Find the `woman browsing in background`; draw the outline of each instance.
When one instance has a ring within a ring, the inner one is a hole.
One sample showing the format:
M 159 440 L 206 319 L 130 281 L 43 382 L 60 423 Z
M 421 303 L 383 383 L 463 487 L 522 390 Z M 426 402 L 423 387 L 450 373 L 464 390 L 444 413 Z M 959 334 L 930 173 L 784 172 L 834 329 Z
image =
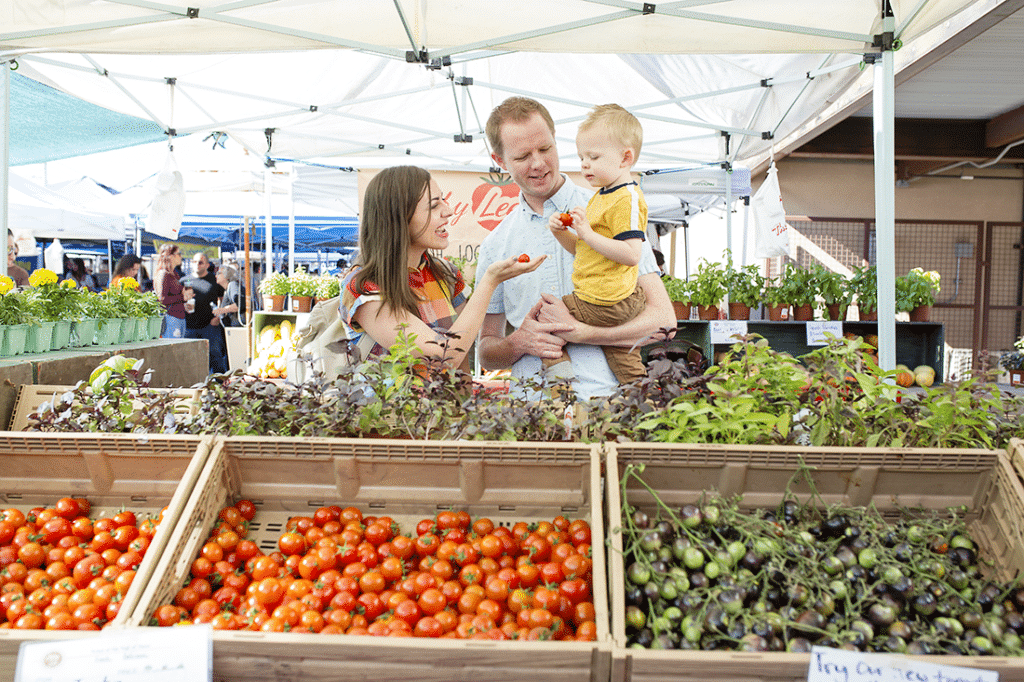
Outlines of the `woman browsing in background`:
M 220 302 L 220 307 L 213 309 L 213 314 L 221 317 L 223 327 L 239 327 L 243 326 L 245 293 L 239 280 L 236 268 L 228 264 L 224 264 L 218 270 L 216 274 L 217 283 L 225 290 Z
M 185 326 L 185 319 L 186 311 L 184 305 L 183 289 L 175 270 L 181 266 L 182 258 L 178 245 L 166 243 L 161 246 L 158 256 L 154 282 L 154 290 L 165 309 L 162 338 L 183 338 Z
M 141 265 L 141 258 L 134 254 L 126 254 L 117 261 L 113 276 L 110 282 L 110 286 L 114 286 L 118 281 L 126 277 L 132 277 L 138 281 L 138 276 Z
M 69 279 L 75 282 L 78 288 L 84 288 L 91 291 L 97 291 L 98 287 L 95 279 L 92 275 L 88 273 L 84 260 L 81 258 L 73 258 L 69 260 Z
M 426 170 L 412 166 L 397 166 L 380 171 L 367 185 L 360 229 L 360 252 L 356 266 L 346 273 L 341 289 L 341 317 L 349 325 L 350 338 L 357 342 L 364 332 L 376 343 L 369 355 L 382 355 L 396 342 L 403 326 L 407 334 L 416 336 L 415 343 L 423 356 L 441 357 L 445 352 L 435 331 L 447 330 L 461 339 L 449 345 L 446 361 L 450 367 L 462 366 L 482 323 L 487 304 L 497 285 L 509 279 L 536 269 L 546 257 L 522 262 L 515 256 L 492 264 L 478 280 L 478 286 L 468 303 L 463 293 L 464 284 L 461 273 L 448 263 L 431 255 L 428 251 L 440 251 L 448 246 L 448 222 L 453 212 L 442 196 L 439 186 Z

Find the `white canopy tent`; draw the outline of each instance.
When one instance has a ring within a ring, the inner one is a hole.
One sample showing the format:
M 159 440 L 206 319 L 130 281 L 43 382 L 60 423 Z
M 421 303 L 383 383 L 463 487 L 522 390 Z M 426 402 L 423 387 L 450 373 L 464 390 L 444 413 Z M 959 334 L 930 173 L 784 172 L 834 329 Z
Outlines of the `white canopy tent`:
M 17 234 L 30 234 L 33 238 L 66 240 L 73 239 L 105 241 L 110 240 L 123 240 L 125 236 L 125 221 L 122 216 L 86 210 L 68 200 L 56 192 L 16 176 L 12 176 L 9 191 L 10 228 Z
M 391 165 L 400 156 L 430 166 L 441 164 L 476 170 L 490 165 L 480 126 L 492 106 L 512 93 L 540 98 L 554 114 L 563 159 L 572 159 L 575 125 L 593 103 L 615 101 L 636 112 L 646 128 L 641 169 L 695 164 L 758 167 L 772 149 L 828 120 L 829 113 L 874 88 L 876 109 L 876 194 L 882 367 L 894 365 L 894 325 L 892 106 L 896 46 L 905 62 L 923 57 L 941 34 L 1000 12 L 1001 0 L 791 0 L 783 4 L 751 0 L 681 0 L 654 4 L 623 0 L 523 0 L 516 2 L 441 0 L 307 0 L 245 0 L 233 3 L 65 0 L 53 2 L 0 0 L 0 62 L 16 59 L 22 73 L 109 108 L 158 121 L 170 133 L 225 131 L 256 153 L 278 159 L 312 159 L 339 155 Z M 6 161 L 0 158 L 0 210 L 6 200 Z M 5 119 L 6 73 L 0 76 L 0 125 Z M 859 71 L 865 53 L 879 56 L 873 69 Z

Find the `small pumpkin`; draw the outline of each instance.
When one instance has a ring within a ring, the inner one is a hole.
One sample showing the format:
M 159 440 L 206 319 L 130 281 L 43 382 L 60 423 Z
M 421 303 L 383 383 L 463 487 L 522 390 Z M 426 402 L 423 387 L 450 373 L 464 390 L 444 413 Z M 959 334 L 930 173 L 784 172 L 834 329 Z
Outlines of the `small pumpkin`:
M 915 381 L 915 376 L 908 370 L 901 370 L 896 374 L 896 384 L 902 387 L 911 387 Z

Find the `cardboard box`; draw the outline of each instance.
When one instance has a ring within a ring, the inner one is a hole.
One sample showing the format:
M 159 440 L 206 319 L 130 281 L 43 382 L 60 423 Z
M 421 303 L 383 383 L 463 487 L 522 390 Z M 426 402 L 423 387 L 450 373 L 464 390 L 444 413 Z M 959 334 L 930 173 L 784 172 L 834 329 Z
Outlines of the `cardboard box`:
M 298 514 L 310 515 L 318 507 L 331 504 L 358 506 L 365 514 L 392 516 L 407 534 L 414 533 L 416 521 L 450 508 L 467 510 L 473 517 L 488 516 L 497 524 L 549 519 L 559 514 L 588 520 L 592 526 L 594 571 L 593 590 L 598 629 L 598 642 L 509 642 L 379 638 L 366 636 L 214 631 L 214 679 L 229 681 L 325 679 L 366 679 L 370 668 L 376 679 L 457 680 L 474 681 L 482 679 L 607 680 L 610 653 L 604 550 L 600 460 L 597 446 L 491 442 L 436 442 L 376 439 L 320 439 L 233 437 L 218 440 L 156 571 L 130 618 L 131 624 L 146 625 L 159 605 L 170 602 L 189 574 L 190 565 L 207 538 L 221 508 L 244 497 L 255 501 L 258 511 L 249 532 L 265 550 L 273 549 L 287 519 Z
M 825 504 L 874 505 L 883 513 L 895 513 L 899 507 L 921 507 L 938 510 L 961 505 L 968 507 L 968 528 L 982 556 L 994 562 L 994 574 L 1005 581 L 1024 570 L 1024 490 L 1003 452 L 986 450 L 894 449 L 619 444 L 606 446 L 607 527 L 611 548 L 608 553 L 613 643 L 612 681 L 657 681 L 764 680 L 796 682 L 807 679 L 810 654 L 626 649 L 625 608 L 625 570 L 622 554 L 620 479 L 626 465 L 644 463 L 643 477 L 664 503 L 674 507 L 697 502 L 705 490 L 727 496 L 742 495 L 741 508 L 753 509 L 778 506 L 792 476 L 802 462 L 814 468 L 815 486 Z M 1024 659 L 983 656 L 929 656 L 920 658 L 934 663 L 999 670 L 1001 679 L 1024 679 Z M 634 482 L 627 489 L 629 505 L 653 512 L 654 504 L 651 493 Z M 802 503 L 809 498 L 806 483 L 792 488 Z
M 86 497 L 92 505 L 90 518 L 116 513 L 123 508 L 141 515 L 155 516 L 166 506 L 164 517 L 125 597 L 120 613 L 107 627 L 125 625 L 156 567 L 206 461 L 213 439 L 187 436 L 156 436 L 128 434 L 28 434 L 7 432 L 0 435 L 0 508 L 16 508 L 25 511 L 37 506 L 51 506 L 64 496 Z M 0 629 L 0 680 L 13 679 L 18 650 L 22 642 L 95 635 L 88 632 L 29 631 Z

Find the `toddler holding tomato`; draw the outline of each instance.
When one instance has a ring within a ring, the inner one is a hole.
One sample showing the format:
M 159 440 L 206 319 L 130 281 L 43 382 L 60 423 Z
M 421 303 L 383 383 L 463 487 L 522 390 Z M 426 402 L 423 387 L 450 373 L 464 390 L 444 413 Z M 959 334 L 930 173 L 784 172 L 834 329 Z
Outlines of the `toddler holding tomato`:
M 547 225 L 563 248 L 574 254 L 573 277 L 574 291 L 562 299 L 575 319 L 594 326 L 611 327 L 630 321 L 644 310 L 646 301 L 643 291 L 637 287 L 638 271 L 647 220 L 647 206 L 640 188 L 631 175 L 642 145 L 642 127 L 634 115 L 615 103 L 595 107 L 580 125 L 576 140 L 583 175 L 591 186 L 599 188 L 586 207 L 576 206 L 568 212 L 553 215 Z M 619 383 L 628 383 L 647 374 L 638 349 L 610 346 L 601 347 Z M 551 378 L 570 378 L 574 375 L 568 355 L 564 351 L 561 358 L 544 360 L 543 365 Z

